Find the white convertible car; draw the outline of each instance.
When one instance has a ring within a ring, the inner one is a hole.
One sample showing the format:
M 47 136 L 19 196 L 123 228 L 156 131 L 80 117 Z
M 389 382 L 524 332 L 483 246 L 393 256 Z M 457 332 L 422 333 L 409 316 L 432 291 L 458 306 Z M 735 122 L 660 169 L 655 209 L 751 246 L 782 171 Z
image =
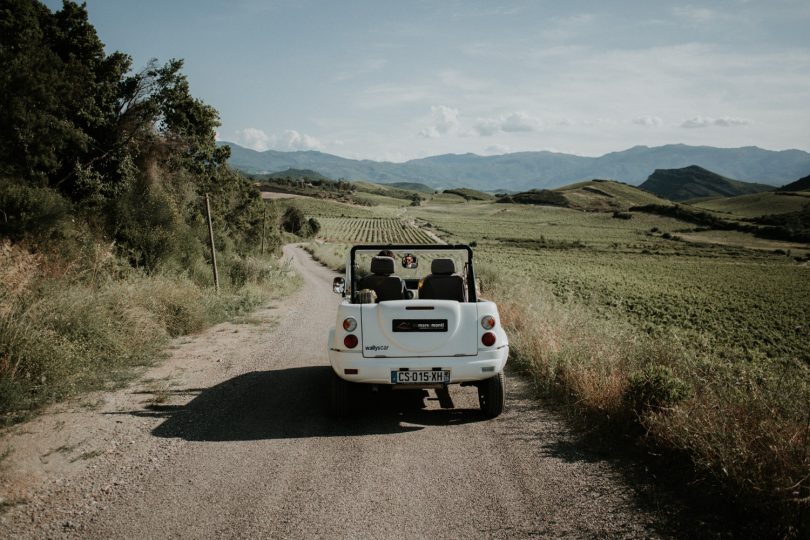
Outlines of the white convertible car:
M 443 405 L 449 402 L 448 386 L 452 384 L 473 385 L 478 388 L 479 403 L 485 416 L 493 418 L 502 413 L 504 406 L 504 368 L 508 355 L 508 338 L 502 327 L 495 303 L 478 298 L 471 247 L 464 245 L 358 245 L 351 248 L 347 257 L 345 277 L 335 277 L 334 291 L 344 297 L 338 310 L 336 327 L 330 330 L 328 341 L 329 356 L 334 375 L 331 390 L 331 402 L 334 414 L 341 416 L 349 413 L 350 393 L 355 384 L 389 386 L 395 389 L 434 389 Z

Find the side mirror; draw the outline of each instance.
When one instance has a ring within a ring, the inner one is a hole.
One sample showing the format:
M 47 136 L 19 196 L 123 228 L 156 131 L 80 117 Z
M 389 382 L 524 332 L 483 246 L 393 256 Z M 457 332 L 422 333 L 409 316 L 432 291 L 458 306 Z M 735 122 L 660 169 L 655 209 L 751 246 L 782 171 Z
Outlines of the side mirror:
M 333 281 L 333 292 L 337 294 L 344 295 L 345 293 L 345 277 L 335 277 Z

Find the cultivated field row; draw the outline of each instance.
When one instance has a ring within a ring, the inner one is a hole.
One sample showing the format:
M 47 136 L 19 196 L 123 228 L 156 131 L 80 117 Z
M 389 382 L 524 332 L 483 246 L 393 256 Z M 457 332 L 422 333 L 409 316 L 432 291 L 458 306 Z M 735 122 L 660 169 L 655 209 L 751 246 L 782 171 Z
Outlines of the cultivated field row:
M 321 227 L 318 237 L 324 240 L 332 242 L 361 243 L 429 244 L 435 242 L 427 233 L 420 229 L 395 218 L 374 218 L 318 217 Z

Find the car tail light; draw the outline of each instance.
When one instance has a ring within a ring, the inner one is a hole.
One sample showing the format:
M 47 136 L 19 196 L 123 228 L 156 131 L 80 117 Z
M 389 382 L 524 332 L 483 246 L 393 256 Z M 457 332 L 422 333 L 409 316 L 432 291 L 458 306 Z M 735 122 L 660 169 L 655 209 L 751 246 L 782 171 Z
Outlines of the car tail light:
M 355 348 L 358 344 L 358 337 L 352 334 L 350 334 L 344 337 L 344 344 L 346 348 L 351 349 Z
M 486 332 L 488 333 L 484 333 L 481 339 L 483 345 L 487 347 L 490 347 L 495 344 L 496 340 L 496 338 L 495 334 L 491 332 Z
M 357 320 L 351 317 L 349 317 L 343 320 L 343 327 L 346 332 L 350 332 L 354 331 L 357 327 Z
M 487 330 L 491 330 L 496 324 L 495 318 L 490 315 L 486 315 L 488 316 L 484 316 L 481 320 L 481 325 L 483 329 Z

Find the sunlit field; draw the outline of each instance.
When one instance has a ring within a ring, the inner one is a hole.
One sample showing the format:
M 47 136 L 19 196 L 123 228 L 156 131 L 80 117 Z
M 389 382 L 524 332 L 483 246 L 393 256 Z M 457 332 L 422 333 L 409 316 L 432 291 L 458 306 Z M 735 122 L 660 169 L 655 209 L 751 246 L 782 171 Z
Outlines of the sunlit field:
M 340 268 L 348 244 L 389 238 L 394 242 L 410 242 L 418 230 L 449 242 L 473 243 L 483 294 L 498 301 L 510 337 L 512 362 L 534 378 L 541 393 L 562 401 L 596 425 L 641 425 L 650 445 L 687 451 L 698 467 L 736 494 L 779 506 L 809 495 L 806 476 L 810 464 L 810 279 L 802 245 L 762 240 L 745 233 L 696 230 L 694 225 L 675 219 L 637 212 L 619 219 L 610 212 L 587 212 L 557 207 L 457 201 L 446 205 L 438 196 L 417 207 L 403 205 L 360 207 L 325 201 L 288 201 L 322 222 L 322 231 L 309 249 L 329 266 Z M 783 491 L 785 485 L 796 485 L 790 495 Z

